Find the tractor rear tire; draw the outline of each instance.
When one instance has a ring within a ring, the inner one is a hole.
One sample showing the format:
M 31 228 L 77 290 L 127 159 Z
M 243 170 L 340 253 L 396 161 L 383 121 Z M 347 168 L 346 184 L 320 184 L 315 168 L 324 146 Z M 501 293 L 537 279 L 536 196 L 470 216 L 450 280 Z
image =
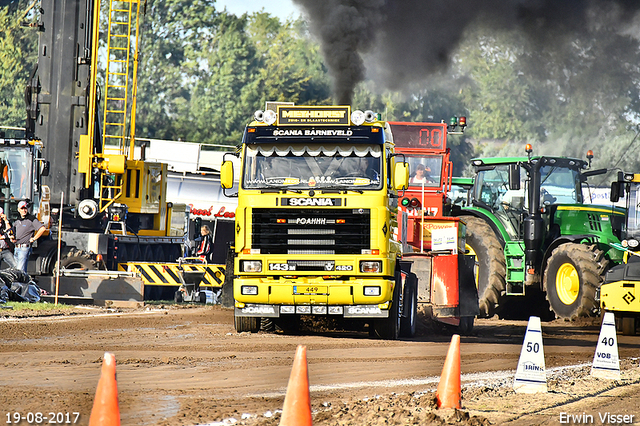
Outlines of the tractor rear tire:
M 461 218 L 466 224 L 466 244 L 471 250 L 471 254 L 475 256 L 476 262 L 475 274 L 478 291 L 479 317 L 485 317 L 490 318 L 502 308 L 501 304 L 504 300 L 504 293 L 506 289 L 506 267 L 504 251 L 497 237 L 491 227 L 482 219 L 470 216 L 462 216 Z
M 257 333 L 260 329 L 261 321 L 259 317 L 243 317 L 235 316 L 234 320 L 236 331 L 239 333 L 246 332 Z
M 552 253 L 548 261 L 544 276 L 544 285 L 546 296 L 551 308 L 558 317 L 569 319 L 592 316 L 597 312 L 596 291 L 603 282 L 607 261 L 603 257 L 601 251 L 594 246 L 590 247 L 584 244 L 572 243 L 567 243 L 556 248 Z

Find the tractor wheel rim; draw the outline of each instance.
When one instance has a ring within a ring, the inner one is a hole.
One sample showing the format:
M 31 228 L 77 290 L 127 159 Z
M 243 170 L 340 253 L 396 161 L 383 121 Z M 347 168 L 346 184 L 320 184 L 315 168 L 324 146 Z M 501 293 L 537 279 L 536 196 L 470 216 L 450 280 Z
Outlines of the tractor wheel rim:
M 556 277 L 556 292 L 561 302 L 566 305 L 571 305 L 577 300 L 580 287 L 580 280 L 577 271 L 573 265 L 565 263 L 558 270 Z
M 475 283 L 476 284 L 476 288 L 478 288 L 479 276 L 479 264 L 478 259 L 474 250 L 470 245 L 466 244 L 465 245 L 465 249 L 467 253 L 467 255 L 470 255 L 474 257 L 474 266 L 473 270 Z

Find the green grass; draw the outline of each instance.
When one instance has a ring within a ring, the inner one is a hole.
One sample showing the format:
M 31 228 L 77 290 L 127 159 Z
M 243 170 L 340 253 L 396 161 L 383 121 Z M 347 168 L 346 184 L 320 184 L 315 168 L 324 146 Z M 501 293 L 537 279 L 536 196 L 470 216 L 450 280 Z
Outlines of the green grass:
M 11 310 L 15 311 L 22 310 L 37 310 L 41 311 L 48 310 L 73 309 L 73 306 L 64 304 L 60 304 L 56 305 L 52 303 L 46 303 L 40 302 L 36 303 L 20 302 L 8 302 L 2 306 L 12 306 Z

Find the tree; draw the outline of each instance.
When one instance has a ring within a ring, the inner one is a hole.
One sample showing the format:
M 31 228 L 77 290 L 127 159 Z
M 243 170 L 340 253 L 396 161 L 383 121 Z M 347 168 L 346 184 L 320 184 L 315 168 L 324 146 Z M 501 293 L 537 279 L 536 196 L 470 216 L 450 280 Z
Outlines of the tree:
M 7 6 L 0 8 L 0 27 L 4 29 L 0 34 L 0 100 L 0 122 L 1 126 L 24 127 L 26 118 L 26 109 L 24 92 L 28 82 L 30 71 L 35 67 L 37 55 L 37 32 L 32 29 L 19 25 L 26 20 L 33 20 L 35 11 L 28 8 L 27 1 L 13 1 Z
M 256 74 L 255 65 L 256 58 L 255 48 L 250 41 L 245 30 L 247 24 L 246 15 L 239 18 L 231 14 L 221 13 L 216 17 L 216 31 L 213 37 L 204 44 L 198 80 L 195 84 L 189 108 L 194 121 L 188 135 L 189 139 L 201 142 L 235 144 L 239 142 L 248 117 L 252 117 L 254 108 L 249 112 L 244 107 L 256 98 L 255 89 Z
M 140 41 L 140 61 L 138 77 L 138 93 L 136 122 L 138 136 L 179 140 L 187 138 L 193 126 L 190 105 L 194 88 L 201 74 L 201 54 L 215 36 L 217 13 L 212 3 L 204 0 L 194 0 L 186 3 L 178 0 L 150 1 Z

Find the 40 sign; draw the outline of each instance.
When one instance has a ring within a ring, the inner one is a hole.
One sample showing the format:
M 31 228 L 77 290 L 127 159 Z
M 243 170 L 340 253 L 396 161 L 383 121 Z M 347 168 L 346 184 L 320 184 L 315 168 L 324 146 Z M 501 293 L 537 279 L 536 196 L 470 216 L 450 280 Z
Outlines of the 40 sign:
M 218 211 L 219 212 L 214 213 L 214 207 L 212 206 L 208 209 L 202 209 L 194 208 L 192 204 L 190 204 L 190 210 L 191 214 L 198 216 L 212 217 L 221 218 L 235 218 L 235 211 L 226 211 L 226 209 L 223 205 Z

